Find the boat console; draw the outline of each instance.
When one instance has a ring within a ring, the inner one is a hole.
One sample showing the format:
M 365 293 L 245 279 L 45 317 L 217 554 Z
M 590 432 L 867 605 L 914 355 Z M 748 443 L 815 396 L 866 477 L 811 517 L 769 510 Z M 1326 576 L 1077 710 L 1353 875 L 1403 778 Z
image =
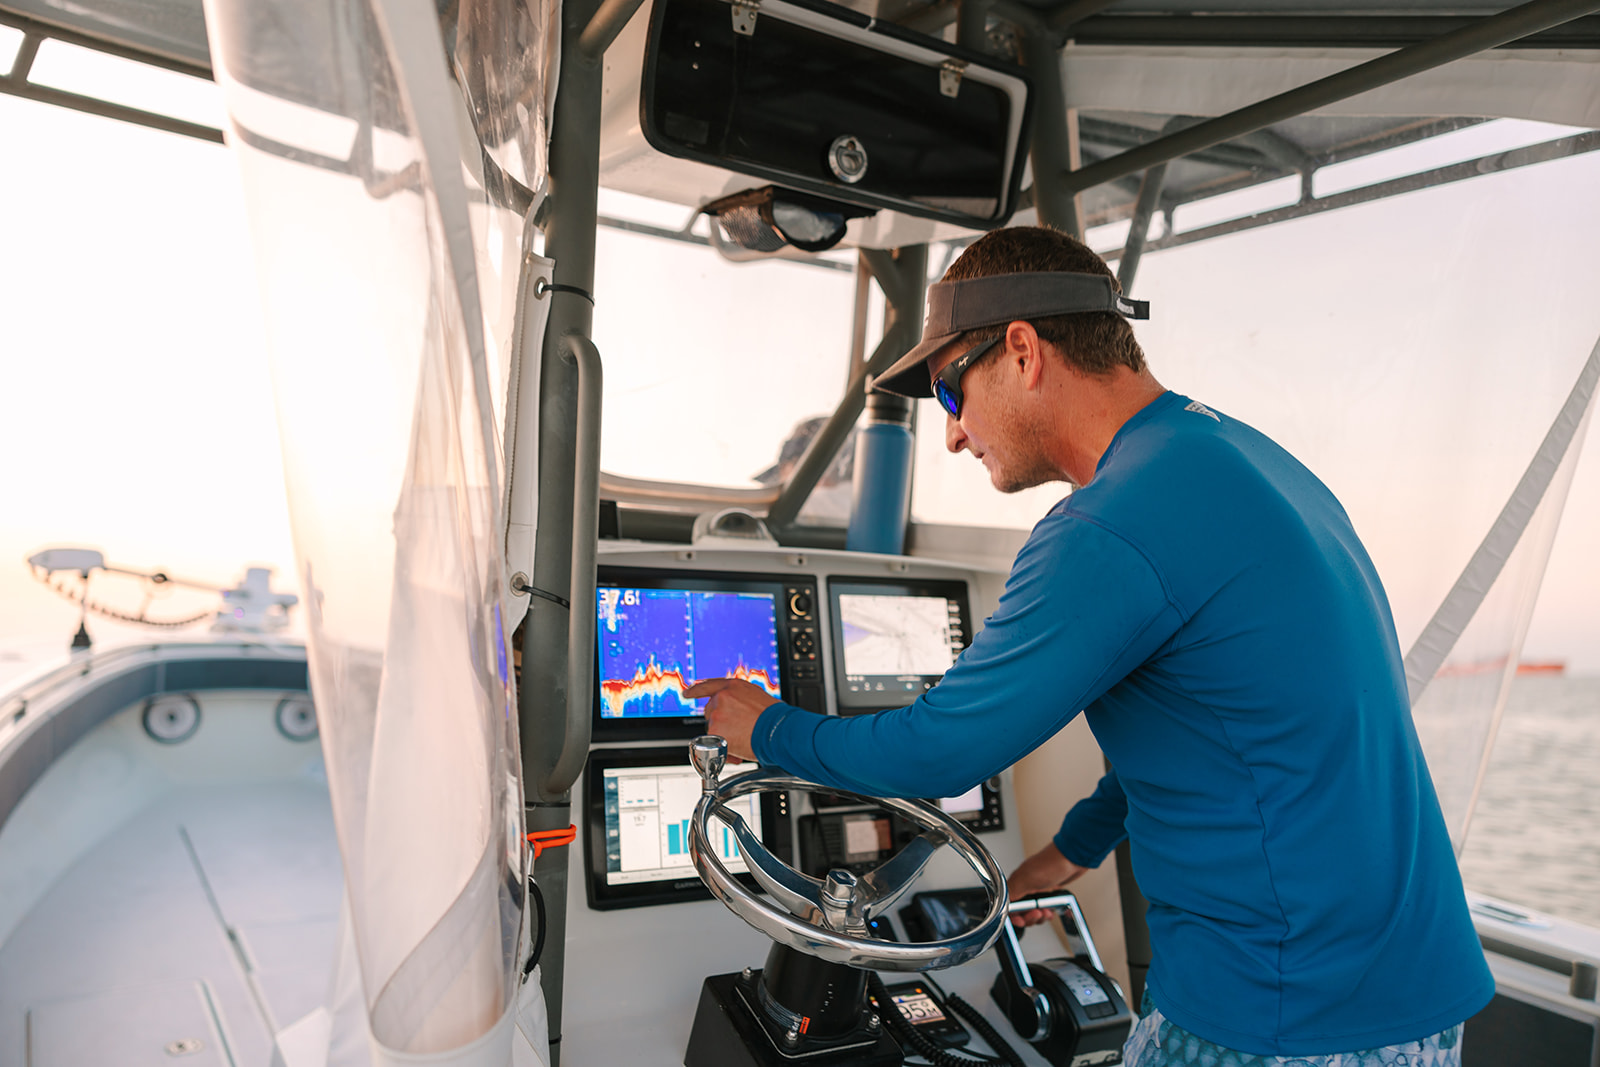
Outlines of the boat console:
M 763 545 L 662 546 L 602 541 L 598 568 L 594 742 L 578 792 L 583 813 L 570 876 L 586 887 L 569 895 L 562 1056 L 569 1063 L 893 1065 L 958 1044 L 997 1051 L 1009 1044 L 1016 1063 L 1116 1063 L 1132 1018 L 1070 893 L 1041 903 L 1066 914 L 1068 953 L 1045 928 L 1019 943 L 1006 921 L 1005 874 L 1025 856 L 1010 770 L 959 797 L 889 800 L 824 789 L 774 768 L 726 763 L 720 739 L 705 737 L 704 709 L 681 694 L 696 678 L 739 676 L 816 715 L 854 715 L 908 704 L 937 683 L 998 601 L 1004 573 L 957 563 Z M 607 1005 L 627 1005 L 628 1026 L 620 1027 Z

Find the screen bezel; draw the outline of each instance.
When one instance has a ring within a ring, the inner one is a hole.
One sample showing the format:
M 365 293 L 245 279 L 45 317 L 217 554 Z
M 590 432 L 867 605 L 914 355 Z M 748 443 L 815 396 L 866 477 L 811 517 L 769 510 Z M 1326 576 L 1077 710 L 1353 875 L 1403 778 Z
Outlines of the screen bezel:
M 711 899 L 711 893 L 696 876 L 667 882 L 638 882 L 612 886 L 606 881 L 604 771 L 609 770 L 671 765 L 680 758 L 686 771 L 690 769 L 687 752 L 674 746 L 597 749 L 590 754 L 584 774 L 584 842 L 586 896 L 590 909 L 607 910 Z M 779 822 L 786 818 L 786 806 L 778 803 L 779 794 L 770 792 L 759 795 L 762 843 L 785 864 L 791 861 L 784 843 L 789 837 L 780 831 Z M 751 874 L 736 874 L 734 878 L 753 891 L 764 892 Z
M 960 620 L 962 649 L 970 645 L 972 634 L 967 582 L 956 579 L 883 579 L 852 577 L 829 578 L 827 583 L 835 705 L 840 716 L 850 716 L 904 706 L 914 701 L 920 693 L 905 701 L 890 701 L 866 699 L 846 691 L 845 655 L 840 597 L 844 594 L 919 597 L 937 597 L 957 603 Z
M 790 641 L 784 579 L 776 576 L 629 567 L 602 566 L 597 569 L 595 617 L 595 658 L 592 707 L 592 731 L 595 742 L 679 739 L 691 739 L 705 732 L 706 716 L 663 717 L 621 719 L 602 717 L 600 635 L 598 608 L 599 590 L 610 587 L 652 588 L 708 592 L 743 592 L 770 593 L 774 599 L 774 621 L 778 650 L 779 689 L 784 703 L 791 703 Z

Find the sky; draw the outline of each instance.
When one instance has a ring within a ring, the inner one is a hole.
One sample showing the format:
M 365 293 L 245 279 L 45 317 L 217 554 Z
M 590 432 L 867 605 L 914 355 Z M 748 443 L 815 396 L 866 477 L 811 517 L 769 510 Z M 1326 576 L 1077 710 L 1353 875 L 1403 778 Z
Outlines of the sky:
M 35 581 L 23 559 L 55 544 L 99 547 L 113 563 L 228 586 L 251 564 L 274 567 L 280 588 L 294 590 L 294 565 L 268 365 L 238 171 L 222 147 L 0 96 L 0 197 L 8 207 L 0 226 L 0 448 L 11 459 L 0 472 L 0 681 L 63 649 L 76 625 L 76 608 Z M 1160 312 L 1139 334 L 1162 381 L 1255 424 L 1286 443 L 1345 499 L 1413 630 L 1454 575 L 1521 471 L 1600 327 L 1594 304 L 1597 164 L 1592 156 L 1528 174 L 1465 182 L 1419 208 L 1415 197 L 1146 257 L 1137 291 Z M 607 358 L 606 467 L 626 475 L 743 483 L 768 464 L 796 419 L 830 409 L 844 378 L 851 275 L 780 264 L 732 266 L 702 254 L 684 261 L 679 246 L 601 231 L 597 339 Z M 1580 461 L 1524 657 L 1567 660 L 1575 672 L 1600 672 L 1600 568 L 1591 549 L 1600 530 L 1600 448 L 1591 437 Z M 1061 492 L 1051 488 L 1001 500 L 967 458 L 941 456 L 937 432 L 923 435 L 915 509 L 922 519 L 1030 524 Z M 1434 549 L 1387 545 L 1392 530 L 1406 532 L 1408 509 L 1440 530 Z M 150 607 L 152 617 L 184 616 L 206 607 L 208 597 L 178 592 Z M 95 595 L 127 611 L 143 602 L 139 585 L 105 580 Z M 108 84 L 161 101 L 164 83 L 112 70 Z M 90 620 L 101 642 L 147 638 L 151 632 Z M 203 88 L 170 109 L 212 122 Z M 1507 317 L 1496 302 L 1505 293 L 1551 314 Z M 745 311 L 710 316 L 688 301 L 709 297 Z M 1455 382 L 1500 376 L 1504 384 L 1467 396 Z M 605 313 L 605 293 L 628 293 L 627 314 Z M 696 419 L 711 388 L 721 415 Z M 1358 248 L 1360 254 L 1320 257 L 1306 249 Z M 1335 386 L 1354 401 L 1327 401 Z

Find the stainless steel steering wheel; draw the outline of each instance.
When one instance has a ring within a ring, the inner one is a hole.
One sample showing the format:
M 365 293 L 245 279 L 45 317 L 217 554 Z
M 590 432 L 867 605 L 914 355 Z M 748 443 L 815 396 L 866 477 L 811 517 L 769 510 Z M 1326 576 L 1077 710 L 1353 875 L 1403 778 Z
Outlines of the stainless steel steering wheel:
M 689 839 L 692 861 L 708 889 L 740 918 L 778 943 L 830 962 L 874 970 L 922 971 L 955 966 L 977 957 L 995 943 L 1007 918 L 1006 875 L 985 848 L 956 820 L 923 801 L 868 797 L 822 786 L 773 769 L 757 770 L 718 782 L 726 760 L 726 741 L 718 736 L 703 736 L 690 743 L 691 762 L 702 777 L 702 794 L 691 821 Z M 845 870 L 832 870 L 823 881 L 800 873 L 773 856 L 727 801 L 750 794 L 779 790 L 825 792 L 891 808 L 923 831 L 890 859 L 860 878 Z M 950 939 L 921 943 L 886 942 L 869 936 L 867 923 L 902 897 L 937 850 L 947 845 L 967 862 L 988 892 L 991 903 L 982 921 L 973 929 Z M 779 906 L 752 892 L 731 875 L 710 843 L 709 821 L 714 815 L 733 833 L 750 872 Z

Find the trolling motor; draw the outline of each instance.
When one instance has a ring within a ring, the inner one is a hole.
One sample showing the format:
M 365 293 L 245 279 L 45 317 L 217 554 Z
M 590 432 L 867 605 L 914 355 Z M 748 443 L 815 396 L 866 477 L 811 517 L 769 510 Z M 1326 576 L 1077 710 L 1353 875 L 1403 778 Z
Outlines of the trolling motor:
M 809 783 L 778 770 L 762 769 L 718 782 L 726 759 L 726 741 L 709 735 L 690 743 L 691 760 L 702 779 L 702 793 L 689 826 L 691 859 L 705 884 L 727 907 L 774 942 L 763 969 L 706 978 L 684 1060 L 685 1067 L 772 1067 L 800 1062 L 826 1067 L 896 1067 L 904 1060 L 901 1047 L 881 1023 L 867 999 L 868 970 L 920 972 L 959 965 L 987 951 L 1008 924 L 1004 873 L 968 830 L 946 814 L 921 801 L 861 797 Z M 860 876 L 836 869 L 820 880 L 797 872 L 771 854 L 727 801 L 753 793 L 778 790 L 824 792 L 889 807 L 923 831 L 877 869 Z M 986 891 L 987 909 L 976 926 L 955 936 L 930 942 L 906 943 L 881 940 L 869 934 L 869 925 L 904 895 L 934 854 L 947 845 L 968 863 Z M 749 870 L 776 903 L 755 895 L 726 870 L 710 841 L 709 820 L 714 816 L 733 834 Z

